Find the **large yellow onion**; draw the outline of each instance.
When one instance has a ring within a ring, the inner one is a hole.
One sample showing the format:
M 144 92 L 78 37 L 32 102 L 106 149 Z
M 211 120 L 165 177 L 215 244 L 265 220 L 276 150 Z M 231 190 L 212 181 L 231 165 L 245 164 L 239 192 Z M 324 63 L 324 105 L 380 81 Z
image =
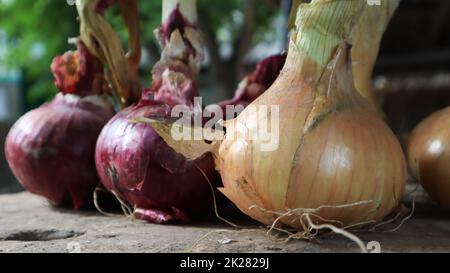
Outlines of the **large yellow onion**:
M 421 184 L 431 197 L 435 201 L 443 207 L 450 209 L 450 106 L 431 115 L 420 123 L 413 131 L 410 137 L 408 148 L 408 159 L 410 168 L 414 176 L 419 180 Z
M 317 0 L 309 4 L 301 5 L 297 12 L 296 33 L 292 36 L 286 64 L 278 78 L 271 87 L 240 114 L 236 119 L 225 122 L 227 138 L 206 147 L 199 142 L 182 145 L 168 136 L 168 129 L 156 122 L 152 123 L 169 144 L 185 155 L 194 158 L 209 149 L 216 157 L 216 166 L 222 176 L 224 187 L 220 189 L 241 211 L 264 224 L 271 225 L 279 215 L 290 211 L 309 212 L 313 222 L 338 224 L 344 227 L 360 223 L 380 221 L 398 206 L 405 185 L 406 165 L 401 147 L 395 136 L 366 99 L 359 95 L 354 86 L 348 40 L 353 27 L 365 5 L 364 1 L 354 0 Z M 260 126 L 269 126 L 273 133 L 279 131 L 279 141 L 276 149 L 262 149 L 268 141 L 258 136 Z M 304 213 L 294 213 L 277 220 L 287 226 L 304 230 Z M 279 125 L 271 125 L 271 117 L 279 115 Z M 260 115 L 265 110 L 269 111 L 267 115 Z M 272 110 L 272 106 L 279 106 L 278 110 Z M 301 209 L 318 209 L 313 211 Z

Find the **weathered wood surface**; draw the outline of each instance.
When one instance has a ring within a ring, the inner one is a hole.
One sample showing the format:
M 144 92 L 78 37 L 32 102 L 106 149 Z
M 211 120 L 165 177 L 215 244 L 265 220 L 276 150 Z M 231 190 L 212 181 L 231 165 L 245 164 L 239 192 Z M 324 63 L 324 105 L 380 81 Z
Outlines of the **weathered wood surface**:
M 311 242 L 297 240 L 286 243 L 276 242 L 269 239 L 262 228 L 258 231 L 233 231 L 233 228 L 216 219 L 211 219 L 180 226 L 170 225 L 155 225 L 123 218 L 106 217 L 94 212 L 76 213 L 50 208 L 42 198 L 27 193 L 0 195 L 0 252 L 150 252 L 359 252 L 358 247 L 352 242 L 340 236 L 327 236 Z M 356 234 L 366 243 L 373 241 L 379 242 L 382 252 L 450 252 L 450 212 L 439 209 L 422 196 L 416 200 L 416 208 L 413 218 L 407 221 L 396 233 L 369 232 Z M 254 223 L 233 209 L 228 209 L 223 213 L 227 218 L 247 227 L 259 228 L 258 224 Z M 206 233 L 211 235 L 199 241 Z M 212 232 L 218 230 L 226 230 L 229 232 Z M 405 205 L 412 205 L 407 200 Z

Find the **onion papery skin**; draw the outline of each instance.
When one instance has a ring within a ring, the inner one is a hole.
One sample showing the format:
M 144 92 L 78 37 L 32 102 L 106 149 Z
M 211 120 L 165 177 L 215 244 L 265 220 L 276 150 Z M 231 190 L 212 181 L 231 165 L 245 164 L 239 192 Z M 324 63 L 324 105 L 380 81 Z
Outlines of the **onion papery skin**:
M 114 114 L 114 109 L 109 99 L 105 96 L 94 95 L 81 98 L 76 95 L 59 93 L 51 102 L 45 104 L 38 108 L 27 113 L 16 122 L 8 134 L 5 145 L 5 154 L 10 167 L 17 178 L 24 188 L 33 193 L 45 197 L 52 205 L 57 206 L 71 207 L 76 210 L 92 205 L 93 197 L 93 192 L 99 181 L 95 166 L 95 145 L 99 134 L 104 125 Z
M 211 187 L 219 186 L 220 178 L 215 170 L 213 157 L 209 153 L 194 161 L 189 160 L 169 147 L 159 135 L 147 124 L 130 122 L 135 118 L 141 117 L 156 118 L 165 118 L 170 117 L 170 108 L 167 104 L 149 100 L 142 100 L 139 104 L 123 110 L 110 120 L 103 130 L 99 137 L 96 150 L 96 166 L 102 182 L 105 187 L 131 206 L 135 208 L 135 217 L 154 223 L 160 223 L 183 222 L 193 218 L 199 218 L 212 213 L 214 206 Z M 199 168 L 205 173 L 209 181 L 204 176 Z
M 223 141 L 219 148 L 217 164 L 224 186 L 221 190 L 241 211 L 264 224 L 272 225 L 277 216 L 266 210 L 284 213 L 293 209 L 313 209 L 323 206 L 336 206 L 356 204 L 345 208 L 324 208 L 314 213 L 313 221 L 320 223 L 327 222 L 344 226 L 371 221 L 379 221 L 388 215 L 398 205 L 404 190 L 406 173 L 406 164 L 401 147 L 393 133 L 368 103 L 355 90 L 351 75 L 349 61 L 344 62 L 345 57 L 337 57 L 336 63 L 330 63 L 319 84 L 314 79 L 314 73 L 307 72 L 315 65 L 298 56 L 295 48 L 291 48 L 286 65 L 273 85 L 251 105 L 257 107 L 279 105 L 279 148 L 273 151 L 262 151 L 260 139 L 250 140 L 248 136 L 257 134 L 257 124 L 268 121 L 259 118 L 250 108 L 246 108 L 237 118 L 226 124 L 227 132 L 234 132 L 235 138 Z M 286 226 L 301 229 L 305 228 L 300 221 L 300 214 L 280 219 Z M 237 124 L 245 124 L 249 131 L 238 129 Z M 361 202 L 369 202 L 364 204 L 356 205 Z
M 408 161 L 411 172 L 420 182 L 423 187 L 435 202 L 445 208 L 450 209 L 450 152 L 449 148 L 450 142 L 450 106 L 431 115 L 424 120 L 412 131 L 408 145 Z

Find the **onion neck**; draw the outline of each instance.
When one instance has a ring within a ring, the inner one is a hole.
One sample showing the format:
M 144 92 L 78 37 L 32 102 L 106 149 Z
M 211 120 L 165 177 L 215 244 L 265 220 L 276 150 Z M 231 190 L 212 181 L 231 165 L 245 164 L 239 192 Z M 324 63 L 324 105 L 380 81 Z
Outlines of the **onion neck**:
M 373 91 L 372 75 L 374 66 L 377 58 L 382 37 L 391 18 L 399 4 L 400 0 L 391 0 L 387 1 L 382 1 L 381 5 L 373 6 L 367 6 L 364 10 L 364 12 L 356 25 L 352 35 L 352 41 L 353 47 L 351 52 L 353 63 L 353 70 L 355 81 L 355 86 L 361 95 L 367 99 L 372 104 L 378 108 L 378 104 L 376 101 Z
M 283 70 L 280 82 L 285 86 L 295 86 L 294 92 L 311 92 L 310 110 L 305 121 L 303 129 L 305 134 L 317 127 L 330 113 L 352 108 L 360 104 L 359 97 L 354 87 L 351 70 L 350 47 L 348 43 L 353 28 L 363 9 L 364 1 L 356 0 L 317 0 L 309 4 L 300 5 L 297 13 L 295 33 L 292 35 L 286 64 Z
M 171 15 L 173 11 L 174 10 L 178 8 L 179 10 L 190 24 L 195 25 L 197 24 L 197 17 L 196 0 L 164 0 L 163 2 L 162 15 L 162 23 L 164 24 L 168 19 Z
M 84 97 L 94 95 L 111 94 L 104 76 L 103 69 L 103 65 L 100 60 L 89 52 L 84 43 L 78 40 L 73 41 L 77 43 L 77 51 L 67 51 L 64 55 L 55 57 L 52 62 L 51 66 L 51 70 L 55 78 L 54 84 L 61 93 L 76 95 L 80 97 Z
M 291 37 L 289 51 L 283 75 L 290 81 L 301 81 L 310 80 L 314 82 L 318 81 L 329 63 L 334 56 L 339 45 L 348 41 L 355 23 L 359 19 L 366 1 L 354 0 L 317 0 L 309 4 L 303 4 L 298 7 L 295 23 L 295 29 Z
M 193 105 L 194 97 L 198 95 L 198 86 L 197 81 L 198 75 L 203 58 L 203 47 L 201 38 L 196 25 L 197 21 L 196 0 L 191 0 L 163 1 L 163 21 L 161 27 L 154 31 L 162 49 L 161 58 L 152 70 L 153 86 L 149 90 L 144 92 L 143 98 L 148 98 L 147 92 L 155 93 L 154 99 L 172 105 L 182 104 L 185 105 Z

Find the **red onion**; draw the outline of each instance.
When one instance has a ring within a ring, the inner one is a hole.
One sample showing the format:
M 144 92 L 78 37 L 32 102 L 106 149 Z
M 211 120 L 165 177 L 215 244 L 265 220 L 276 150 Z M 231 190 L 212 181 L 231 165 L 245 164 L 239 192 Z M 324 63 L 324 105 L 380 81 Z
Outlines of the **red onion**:
M 89 53 L 83 44 L 79 43 L 77 52 L 70 52 L 55 58 L 52 64 L 52 70 L 56 79 L 55 84 L 61 91 L 52 101 L 26 114 L 17 121 L 8 134 L 5 146 L 6 158 L 13 172 L 22 185 L 29 191 L 47 198 L 54 206 L 70 206 L 77 210 L 90 205 L 93 199 L 92 194 L 98 182 L 98 178 L 95 167 L 94 154 L 96 140 L 103 126 L 115 113 L 108 96 L 102 95 L 105 91 L 102 65 L 94 56 Z
M 153 86 L 149 91 L 144 93 L 139 103 L 123 110 L 119 113 L 105 126 L 98 139 L 96 151 L 96 165 L 103 185 L 125 202 L 135 208 L 134 217 L 156 223 L 163 223 L 187 220 L 213 211 L 213 197 L 210 186 L 216 187 L 220 179 L 214 168 L 214 163 L 210 154 L 195 161 L 191 161 L 177 153 L 166 144 L 151 127 L 145 124 L 132 123 L 131 120 L 138 117 L 169 118 L 172 106 L 183 104 L 193 110 L 193 100 L 197 93 L 197 74 L 203 56 L 201 48 L 195 46 L 199 44 L 195 27 L 186 20 L 177 7 L 169 16 L 161 28 L 157 30 L 156 34 L 163 48 L 161 60 L 155 66 L 153 70 Z M 155 99 L 150 99 L 150 93 L 154 93 Z
M 227 105 L 231 105 L 235 106 L 242 105 L 242 109 L 250 104 L 271 86 L 278 76 L 285 63 L 287 54 L 285 52 L 280 54 L 274 55 L 267 57 L 259 62 L 256 66 L 255 70 L 244 78 L 239 85 L 234 97 L 230 100 L 225 101 L 218 104 L 224 112 Z M 234 116 L 226 118 L 234 118 Z
M 214 164 L 210 154 L 195 161 L 190 161 L 170 148 L 154 131 L 151 127 L 143 123 L 137 124 L 131 123 L 130 120 L 137 117 L 170 117 L 170 106 L 165 103 L 148 100 L 142 100 L 139 104 L 126 109 L 117 114 L 104 128 L 98 140 L 96 152 L 97 169 L 104 186 L 124 201 L 136 207 L 135 216 L 150 222 L 159 223 L 187 220 L 189 216 L 194 217 L 212 211 L 213 206 L 212 192 L 209 184 L 199 169 L 203 170 L 208 179 L 215 182 L 219 180 L 214 168 Z

